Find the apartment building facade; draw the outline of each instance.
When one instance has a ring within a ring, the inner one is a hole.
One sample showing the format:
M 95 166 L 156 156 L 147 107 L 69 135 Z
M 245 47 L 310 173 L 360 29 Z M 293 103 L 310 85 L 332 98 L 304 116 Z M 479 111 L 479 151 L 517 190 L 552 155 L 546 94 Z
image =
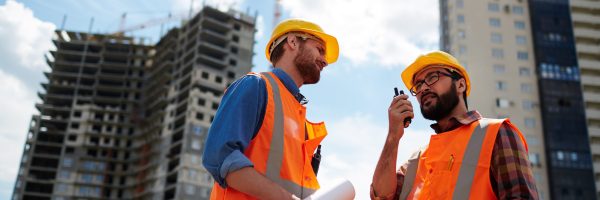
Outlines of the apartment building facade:
M 590 137 L 590 141 L 595 174 L 594 175 L 596 182 L 596 191 L 598 196 L 600 196 L 600 1 L 586 0 L 570 0 L 571 10 L 579 67 L 580 67 L 582 87 L 587 119 L 588 130 Z
M 32 117 L 14 190 L 12 199 L 151 199 L 208 199 L 213 181 L 201 164 L 204 140 L 225 88 L 237 78 L 251 71 L 255 28 L 255 17 L 236 11 L 223 12 L 206 6 L 202 11 L 178 28 L 171 29 L 156 45 L 146 45 L 131 37 L 56 30 L 53 40 L 56 48 L 48 59 L 51 71 L 45 74 L 49 82 L 41 84 L 46 92 L 38 94 L 43 103 L 35 104 L 40 113 Z
M 518 126 L 525 136 L 529 146 L 529 157 L 540 196 L 544 199 L 586 199 L 595 198 L 595 193 L 590 192 L 594 184 L 590 182 L 591 172 L 591 159 L 589 148 L 586 144 L 588 135 L 585 124 L 578 70 L 571 27 L 569 22 L 568 1 L 539 1 L 511 0 L 507 1 L 491 0 L 484 1 L 466 0 L 440 0 L 441 32 L 440 48 L 454 55 L 466 66 L 472 82 L 472 94 L 469 98 L 469 107 L 482 113 L 484 117 L 503 118 L 510 118 L 511 122 Z

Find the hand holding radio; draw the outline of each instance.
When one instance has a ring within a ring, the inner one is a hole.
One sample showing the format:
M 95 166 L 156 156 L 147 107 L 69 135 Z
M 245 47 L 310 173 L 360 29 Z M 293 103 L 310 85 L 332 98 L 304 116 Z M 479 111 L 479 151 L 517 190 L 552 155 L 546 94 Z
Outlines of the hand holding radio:
M 414 116 L 413 109 L 411 102 L 408 100 L 408 96 L 401 91 L 394 87 L 395 94 L 394 98 L 388 110 L 390 130 L 394 132 L 400 131 L 397 126 L 401 124 L 403 128 L 407 128 L 410 124 L 411 120 Z

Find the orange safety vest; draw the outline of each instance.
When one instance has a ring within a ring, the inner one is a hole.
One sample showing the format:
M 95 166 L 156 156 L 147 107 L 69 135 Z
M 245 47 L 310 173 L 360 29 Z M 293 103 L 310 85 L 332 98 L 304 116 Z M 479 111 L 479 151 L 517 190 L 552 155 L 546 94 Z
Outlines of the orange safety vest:
M 286 88 L 284 84 L 272 73 L 249 73 L 249 75 L 260 76 L 266 83 L 268 100 L 261 128 L 243 153 L 254 163 L 254 169 L 299 198 L 305 198 L 315 192 L 320 187 L 311 165 L 312 156 L 317 147 L 327 134 L 324 123 L 316 123 L 308 122 L 305 117 L 306 110 Z M 210 200 L 233 199 L 257 199 L 230 187 L 223 188 L 215 182 L 211 194 Z
M 399 199 L 451 199 L 456 200 L 477 199 L 497 199 L 491 185 L 489 172 L 493 149 L 499 129 L 504 121 L 517 132 L 519 138 L 527 151 L 527 144 L 521 132 L 507 119 L 484 119 L 462 126 L 454 130 L 431 136 L 429 145 L 424 151 L 420 151 L 408 160 L 408 166 Z

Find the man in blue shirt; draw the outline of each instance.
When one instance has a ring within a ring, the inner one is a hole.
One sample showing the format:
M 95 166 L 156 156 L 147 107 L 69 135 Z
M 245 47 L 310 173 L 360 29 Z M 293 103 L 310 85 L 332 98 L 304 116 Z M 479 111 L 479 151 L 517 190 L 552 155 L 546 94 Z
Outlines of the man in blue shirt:
M 288 188 L 277 179 L 264 174 L 254 168 L 256 163 L 245 154 L 248 150 L 250 144 L 258 135 L 264 122 L 270 93 L 268 89 L 272 87 L 274 81 L 268 81 L 272 84 L 268 87 L 263 75 L 249 74 L 236 81 L 226 90 L 209 132 L 203 157 L 203 165 L 211 174 L 217 183 L 214 187 L 210 199 L 231 199 L 237 196 L 233 194 L 226 195 L 221 193 L 229 192 L 242 194 L 249 199 L 295 199 L 303 196 L 308 192 L 301 190 L 299 194 L 293 189 Z M 335 37 L 325 34 L 318 25 L 300 19 L 290 19 L 282 22 L 275 28 L 266 49 L 266 56 L 274 66 L 272 73 L 285 87 L 279 89 L 289 91 L 298 102 L 304 105 L 306 101 L 299 91 L 299 87 L 305 84 L 313 84 L 319 82 L 321 70 L 338 59 L 338 45 Z M 304 124 L 296 124 L 293 126 L 304 126 Z M 286 101 L 282 101 L 285 107 Z M 300 157 L 305 155 L 296 155 Z

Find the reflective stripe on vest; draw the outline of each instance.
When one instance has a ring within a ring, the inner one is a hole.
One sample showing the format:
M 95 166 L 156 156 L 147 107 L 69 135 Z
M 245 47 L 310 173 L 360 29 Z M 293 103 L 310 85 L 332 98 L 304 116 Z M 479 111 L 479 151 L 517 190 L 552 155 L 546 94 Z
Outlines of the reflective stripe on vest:
M 415 180 L 416 175 L 418 167 L 420 157 L 422 152 L 420 150 L 415 158 L 411 158 L 408 162 L 409 163 L 406 174 L 410 175 L 409 176 L 405 176 L 401 193 L 399 197 L 399 199 L 407 199 L 407 198 L 410 193 Z M 405 187 L 405 186 L 409 186 L 410 187 Z
M 463 161 L 461 165 L 457 182 L 454 188 L 453 197 L 454 200 L 458 200 L 469 199 L 472 184 L 476 169 L 479 159 L 479 155 L 481 151 L 485 137 L 488 125 L 490 121 L 489 119 L 479 119 L 479 125 L 475 129 L 469 140 L 467 147 L 464 154 Z
M 270 73 L 262 73 L 263 76 L 266 77 L 271 84 L 273 93 L 274 109 L 274 124 L 271 142 L 269 152 L 266 171 L 266 177 L 268 178 L 299 198 L 305 198 L 315 192 L 315 190 L 303 187 L 291 181 L 282 179 L 279 175 L 282 167 L 284 156 L 284 120 L 283 122 L 284 117 L 280 93 L 280 89 L 277 83 Z
M 468 142 L 460 169 L 457 181 L 455 186 L 452 199 L 457 200 L 462 200 L 469 199 L 472 184 L 481 151 L 489 123 L 493 120 L 490 119 L 483 118 L 479 120 L 479 124 L 473 132 Z M 407 198 L 412 190 L 413 184 L 415 180 L 417 172 L 420 157 L 422 152 L 419 152 L 417 157 L 413 163 L 412 158 L 408 163 L 408 167 L 404 179 L 401 193 L 399 199 L 403 200 Z

